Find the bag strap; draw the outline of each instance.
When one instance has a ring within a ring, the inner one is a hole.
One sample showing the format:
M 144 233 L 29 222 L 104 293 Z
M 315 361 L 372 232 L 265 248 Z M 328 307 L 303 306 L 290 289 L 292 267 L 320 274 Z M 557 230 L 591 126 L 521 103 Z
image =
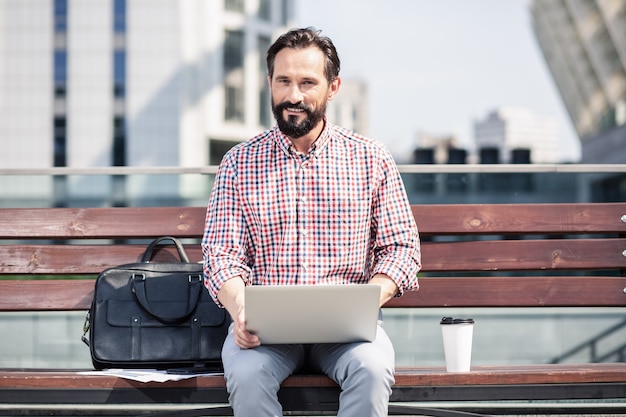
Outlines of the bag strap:
M 185 319 L 193 313 L 197 306 L 203 286 L 202 280 L 202 276 L 189 274 L 188 283 L 188 293 L 187 306 L 185 311 L 183 314 L 175 316 L 165 316 L 155 313 L 151 307 L 146 294 L 146 277 L 142 274 L 133 274 L 132 279 L 132 289 L 142 307 L 152 315 L 164 323 L 174 323 L 179 322 Z
M 163 236 L 153 240 L 148 246 L 145 251 L 141 259 L 141 262 L 151 262 L 153 252 L 157 245 L 164 241 L 169 241 L 173 242 L 176 247 L 179 257 L 181 262 L 185 263 L 189 263 L 190 261 L 182 243 L 177 238 L 170 236 Z

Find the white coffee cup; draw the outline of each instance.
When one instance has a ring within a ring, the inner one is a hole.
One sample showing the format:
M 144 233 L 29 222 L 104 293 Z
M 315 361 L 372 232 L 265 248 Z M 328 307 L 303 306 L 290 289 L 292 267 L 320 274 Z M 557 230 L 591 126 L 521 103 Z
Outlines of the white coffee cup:
M 440 323 L 442 331 L 446 368 L 447 372 L 470 372 L 474 320 L 470 318 L 460 318 L 444 317 Z

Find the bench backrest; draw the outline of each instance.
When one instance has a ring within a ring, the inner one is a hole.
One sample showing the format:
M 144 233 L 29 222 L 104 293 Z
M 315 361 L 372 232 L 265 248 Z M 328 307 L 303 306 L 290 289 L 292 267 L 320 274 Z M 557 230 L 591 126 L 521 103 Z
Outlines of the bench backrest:
M 423 269 L 420 273 L 420 291 L 391 301 L 387 307 L 467 307 L 624 306 L 626 301 L 626 203 L 594 203 L 590 204 L 504 204 L 412 205 L 422 240 Z M 172 236 L 183 238 L 192 261 L 200 261 L 202 257 L 198 242 L 203 232 L 205 207 L 143 207 L 139 208 L 90 208 L 0 209 L 0 311 L 85 310 L 90 306 L 94 278 L 105 268 L 138 261 L 148 242 L 155 237 Z M 156 254 L 155 260 L 166 261 L 176 257 L 174 248 L 165 247 Z

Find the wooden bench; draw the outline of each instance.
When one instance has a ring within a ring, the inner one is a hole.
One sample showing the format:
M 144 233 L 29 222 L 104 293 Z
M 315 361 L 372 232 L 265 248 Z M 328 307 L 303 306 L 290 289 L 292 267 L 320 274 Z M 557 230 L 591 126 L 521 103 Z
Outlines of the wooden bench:
M 626 202 L 584 204 L 416 205 L 412 207 L 422 238 L 423 270 L 420 274 L 421 290 L 390 301 L 387 308 L 474 307 L 623 307 L 626 303 Z M 193 261 L 202 259 L 198 243 L 203 231 L 205 207 L 162 207 L 158 208 L 104 208 L 0 209 L 0 306 L 1 312 L 48 311 L 83 311 L 89 308 L 93 291 L 93 278 L 106 267 L 137 261 L 149 240 L 164 234 L 189 239 L 187 249 Z M 467 374 L 446 373 L 443 367 L 398 368 L 389 414 L 410 414 L 410 410 L 397 406 L 406 403 L 441 404 L 441 408 L 490 413 L 524 413 L 626 412 L 626 370 L 626 363 L 594 363 L 586 364 L 556 364 L 476 366 Z M 125 415 L 203 407 L 213 403 L 219 406 L 205 415 L 232 415 L 222 376 L 211 376 L 166 383 L 140 383 L 116 377 L 79 375 L 75 370 L 41 369 L 0 369 L 0 415 Z M 279 394 L 285 410 L 313 413 L 336 411 L 339 389 L 328 377 L 317 375 L 294 375 L 285 381 Z M 173 248 L 163 248 L 158 256 L 173 256 Z M 544 401 L 550 401 L 550 408 L 543 407 Z

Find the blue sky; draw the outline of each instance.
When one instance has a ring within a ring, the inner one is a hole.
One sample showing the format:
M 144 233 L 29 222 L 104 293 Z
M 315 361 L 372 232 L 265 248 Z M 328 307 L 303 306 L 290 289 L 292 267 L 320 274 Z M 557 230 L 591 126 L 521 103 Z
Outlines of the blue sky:
M 486 117 L 489 112 L 501 106 L 522 107 L 541 115 L 555 117 L 560 127 L 562 158 L 567 161 L 577 160 L 580 151 L 577 138 L 534 37 L 527 0 L 297 0 L 298 26 L 314 26 L 333 39 L 342 60 L 341 74 L 344 79 L 355 78 L 367 81 L 369 88 L 370 112 L 369 135 L 383 142 L 397 155 L 413 149 L 418 131 L 434 134 L 456 133 L 463 143 L 469 142 L 473 135 L 473 123 Z

